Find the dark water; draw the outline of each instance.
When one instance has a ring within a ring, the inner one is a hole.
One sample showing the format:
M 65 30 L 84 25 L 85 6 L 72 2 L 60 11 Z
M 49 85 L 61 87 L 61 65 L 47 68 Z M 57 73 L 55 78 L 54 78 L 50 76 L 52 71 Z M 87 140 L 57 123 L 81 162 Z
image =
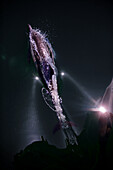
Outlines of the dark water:
M 79 1 L 73 2 L 69 1 L 63 2 L 26 1 L 23 2 L 13 1 L 6 1 L 1 2 L 0 18 L 1 16 L 0 39 L 1 40 L 0 47 L 0 55 L 1 81 L 0 85 L 1 93 L 0 132 L 0 150 L 2 166 L 8 169 L 12 166 L 13 156 L 22 149 L 34 141 L 39 140 L 42 135 L 51 143 L 59 147 L 64 147 L 64 142 L 62 132 L 60 131 L 55 135 L 51 134 L 57 122 L 57 117 L 45 104 L 41 95 L 41 84 L 33 80 L 33 74 L 35 71 L 32 61 L 29 66 L 28 59 L 29 53 L 28 32 L 28 28 L 27 24 L 31 24 L 33 27 L 38 28 L 47 33 L 50 41 L 56 53 L 56 59 L 59 70 L 63 70 L 67 72 L 75 79 L 82 84 L 90 95 L 95 99 L 97 99 L 103 95 L 105 89 L 110 82 L 113 74 L 112 60 L 113 52 L 113 5 L 111 1 L 98 2 L 94 1 Z M 79 133 L 83 128 L 85 117 L 85 107 L 89 107 L 90 102 L 78 92 L 76 87 L 64 77 L 61 83 L 61 96 L 62 94 L 64 104 L 68 112 L 71 116 L 76 125 L 76 131 Z

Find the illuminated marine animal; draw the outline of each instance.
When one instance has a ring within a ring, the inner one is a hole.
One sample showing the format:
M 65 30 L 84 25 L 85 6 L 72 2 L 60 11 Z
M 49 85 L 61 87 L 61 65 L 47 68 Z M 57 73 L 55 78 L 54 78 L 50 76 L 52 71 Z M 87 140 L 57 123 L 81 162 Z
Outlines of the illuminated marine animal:
M 68 138 L 71 143 L 77 143 L 76 139 L 76 135 L 73 129 L 72 128 L 71 124 L 68 120 L 67 116 L 65 115 L 64 114 L 64 110 L 62 106 L 62 100 L 59 96 L 58 92 L 57 77 L 57 69 L 55 65 L 55 59 L 54 61 L 55 55 L 55 53 L 45 34 L 42 34 L 40 30 L 38 29 L 32 29 L 32 28 L 29 24 L 29 37 L 31 54 L 37 70 L 40 78 L 45 87 L 42 88 L 42 94 L 44 99 L 46 103 L 51 109 L 57 113 L 57 116 L 59 120 L 61 128 L 62 128 L 64 133 L 65 133 L 66 138 Z M 50 104 L 51 103 L 53 104 Z

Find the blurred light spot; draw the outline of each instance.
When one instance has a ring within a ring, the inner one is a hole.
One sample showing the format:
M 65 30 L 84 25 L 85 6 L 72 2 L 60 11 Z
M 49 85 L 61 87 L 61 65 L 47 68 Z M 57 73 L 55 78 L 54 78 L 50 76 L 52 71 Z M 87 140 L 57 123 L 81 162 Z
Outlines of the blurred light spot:
M 64 76 L 66 74 L 63 72 L 61 72 L 61 76 Z
M 106 111 L 106 109 L 102 106 L 100 106 L 99 110 L 101 113 L 105 113 Z
M 39 80 L 39 77 L 37 76 L 35 76 L 35 80 Z

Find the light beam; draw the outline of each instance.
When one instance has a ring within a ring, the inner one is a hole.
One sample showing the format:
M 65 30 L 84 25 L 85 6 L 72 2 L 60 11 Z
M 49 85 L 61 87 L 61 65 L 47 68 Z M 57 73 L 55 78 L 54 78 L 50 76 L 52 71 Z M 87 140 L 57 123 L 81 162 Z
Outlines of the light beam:
M 97 102 L 93 99 L 91 95 L 85 90 L 83 86 L 79 85 L 81 84 L 79 83 L 71 76 L 67 73 L 65 73 L 65 74 L 70 81 L 79 89 L 81 93 L 85 96 L 91 101 L 92 101 L 93 104 L 94 102 L 95 106 Z

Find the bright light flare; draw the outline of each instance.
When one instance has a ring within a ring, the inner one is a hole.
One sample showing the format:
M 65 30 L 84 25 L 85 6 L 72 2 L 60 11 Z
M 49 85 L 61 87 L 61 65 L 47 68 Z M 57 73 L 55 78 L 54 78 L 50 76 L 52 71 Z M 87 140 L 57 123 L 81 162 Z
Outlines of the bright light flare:
M 99 110 L 101 113 L 105 113 L 106 111 L 106 109 L 102 106 L 100 106 Z
M 61 76 L 64 76 L 66 74 L 63 72 L 61 72 Z
M 35 76 L 35 80 L 39 80 L 39 77 L 37 76 Z

